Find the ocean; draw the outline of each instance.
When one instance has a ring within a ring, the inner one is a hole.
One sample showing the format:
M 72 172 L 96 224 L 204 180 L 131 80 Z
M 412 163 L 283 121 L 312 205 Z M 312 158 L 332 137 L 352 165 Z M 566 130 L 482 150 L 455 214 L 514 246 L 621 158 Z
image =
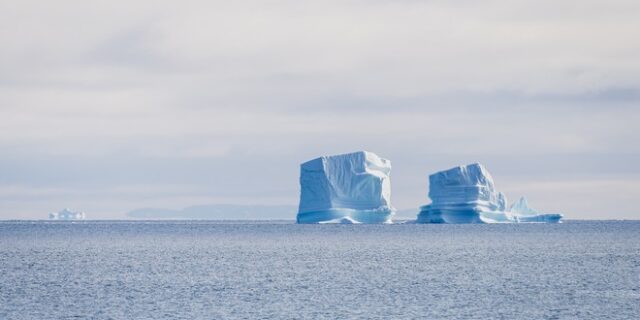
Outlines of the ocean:
M 640 319 L 640 221 L 569 221 L 559 224 L 426 225 L 405 224 L 383 225 L 297 225 L 287 221 L 272 222 L 168 221 L 100 221 L 56 222 L 0 221 L 0 319 Z

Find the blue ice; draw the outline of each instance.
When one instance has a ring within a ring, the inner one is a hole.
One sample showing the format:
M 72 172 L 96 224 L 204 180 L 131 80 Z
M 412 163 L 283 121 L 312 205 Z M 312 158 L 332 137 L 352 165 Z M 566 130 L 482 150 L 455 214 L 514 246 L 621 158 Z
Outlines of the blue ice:
M 299 208 L 296 221 L 301 223 L 390 223 L 395 210 L 391 205 L 390 173 L 391 169 L 390 161 L 382 158 L 371 152 L 361 151 L 353 153 L 320 157 L 301 164 L 300 179 L 301 190 Z
M 527 222 L 560 222 L 562 214 L 551 213 L 549 214 L 541 213 L 529 207 L 526 198 L 522 198 L 508 208 L 506 196 L 496 190 L 493 179 L 485 167 L 478 163 L 461 166 L 429 175 L 429 182 L 430 186 L 429 193 L 432 203 L 421 207 L 417 219 L 417 223 L 504 223 Z

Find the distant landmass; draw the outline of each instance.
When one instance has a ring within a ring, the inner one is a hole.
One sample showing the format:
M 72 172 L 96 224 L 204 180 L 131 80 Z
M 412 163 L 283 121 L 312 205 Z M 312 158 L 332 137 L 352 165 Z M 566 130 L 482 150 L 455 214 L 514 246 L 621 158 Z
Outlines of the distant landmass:
M 215 204 L 213 205 L 204 205 L 192 206 L 182 209 L 150 208 L 141 208 L 126 213 L 127 217 L 135 219 L 182 219 L 205 220 L 295 220 L 298 210 L 298 206 L 282 205 L 278 206 L 262 205 L 245 205 L 223 204 Z M 396 218 L 405 219 L 415 219 L 418 209 L 400 210 L 396 213 Z
M 210 220 L 294 220 L 297 212 L 297 206 L 242 205 L 226 204 L 216 204 L 212 205 L 205 205 L 191 206 L 183 209 L 143 208 L 134 210 L 127 213 L 127 217 L 137 219 L 185 219 Z

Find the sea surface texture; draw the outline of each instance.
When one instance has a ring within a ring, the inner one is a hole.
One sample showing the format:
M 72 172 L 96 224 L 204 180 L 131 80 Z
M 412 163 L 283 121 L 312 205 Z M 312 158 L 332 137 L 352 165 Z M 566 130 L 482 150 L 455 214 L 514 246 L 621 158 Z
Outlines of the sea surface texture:
M 297 225 L 292 222 L 273 223 L 255 222 L 23 222 L 0 222 L 0 319 L 638 319 L 640 315 L 640 221 L 570 221 L 560 224 L 427 225 L 406 224 L 384 225 Z

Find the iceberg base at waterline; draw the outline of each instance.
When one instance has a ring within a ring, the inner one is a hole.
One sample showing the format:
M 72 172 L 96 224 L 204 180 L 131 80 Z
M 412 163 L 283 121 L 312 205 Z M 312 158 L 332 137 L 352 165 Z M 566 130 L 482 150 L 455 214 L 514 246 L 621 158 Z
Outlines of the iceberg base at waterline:
M 542 223 L 557 223 L 561 222 L 562 214 L 550 213 L 542 213 L 525 215 L 512 212 L 502 211 L 493 211 L 476 208 L 468 209 L 440 209 L 434 210 L 428 205 L 421 207 L 416 222 L 419 223 L 442 223 L 455 224 L 478 223 L 531 223 L 535 222 Z
M 299 213 L 297 216 L 297 223 L 304 224 L 312 224 L 316 223 L 325 224 L 358 224 L 362 223 L 367 224 L 371 224 L 392 223 L 392 218 L 394 214 L 394 210 L 387 208 L 383 208 L 368 210 L 344 209 L 331 209 L 319 211 Z

